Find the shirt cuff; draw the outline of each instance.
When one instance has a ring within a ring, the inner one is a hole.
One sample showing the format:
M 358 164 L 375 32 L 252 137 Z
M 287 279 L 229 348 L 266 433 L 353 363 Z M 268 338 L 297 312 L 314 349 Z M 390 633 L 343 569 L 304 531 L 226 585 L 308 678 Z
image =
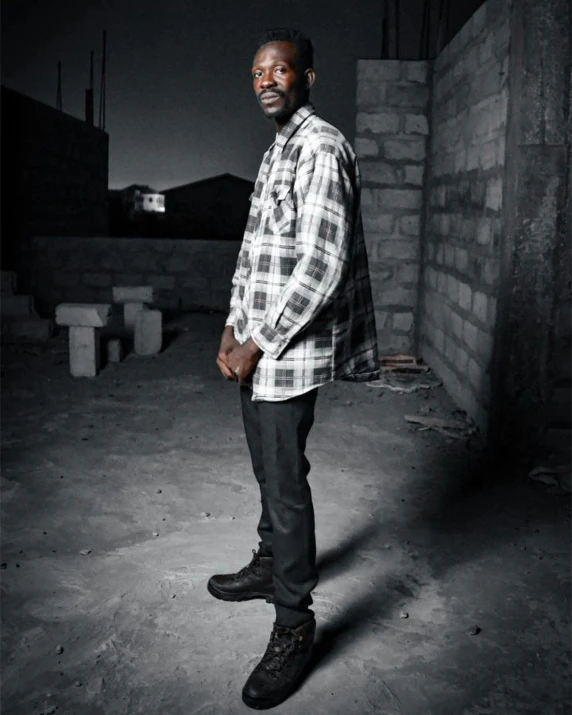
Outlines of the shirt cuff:
M 277 344 L 272 341 L 276 339 L 277 335 L 276 331 L 271 330 L 268 326 L 263 323 L 253 329 L 250 336 L 253 341 L 264 353 L 277 360 L 285 347 L 285 345 Z M 267 334 L 263 335 L 263 330 Z

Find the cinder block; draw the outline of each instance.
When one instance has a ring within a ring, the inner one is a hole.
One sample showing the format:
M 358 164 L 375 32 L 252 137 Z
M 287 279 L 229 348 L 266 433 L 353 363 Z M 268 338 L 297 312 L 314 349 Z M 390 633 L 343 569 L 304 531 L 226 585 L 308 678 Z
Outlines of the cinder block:
M 69 303 L 62 303 L 56 307 L 56 324 L 65 326 L 98 328 L 107 325 L 110 314 L 111 305 L 96 303 L 91 304 Z
M 483 264 L 482 272 L 482 276 L 483 282 L 489 286 L 496 286 L 499 276 L 499 272 L 500 268 L 499 264 L 499 260 L 495 258 L 493 259 L 486 258 Z
M 409 332 L 412 327 L 413 323 L 413 312 L 407 312 L 405 313 L 395 313 L 393 316 L 393 328 L 400 331 Z
M 145 310 L 139 312 L 136 316 L 135 323 L 134 346 L 135 354 L 143 356 L 153 355 L 160 352 L 162 345 L 162 313 L 158 310 Z
M 392 113 L 370 113 L 358 112 L 356 119 L 356 130 L 358 133 L 366 131 L 370 131 L 374 133 L 397 133 L 399 129 L 400 118 L 398 114 Z
M 418 134 L 425 135 L 429 134 L 427 117 L 422 114 L 407 114 L 405 117 L 405 134 Z
M 70 371 L 73 377 L 94 377 L 98 374 L 100 366 L 100 351 L 99 336 L 94 327 L 85 327 L 71 326 L 69 329 L 69 345 Z
M 378 162 L 364 162 L 361 163 L 361 172 L 363 181 L 366 182 L 378 184 L 387 184 L 393 186 L 399 182 L 397 170 L 395 166 L 386 163 Z
M 0 312 L 3 318 L 7 318 L 28 317 L 32 315 L 34 311 L 33 300 L 32 296 L 22 295 L 11 295 L 3 294 L 0 303 Z
M 383 145 L 385 157 L 392 160 L 401 160 L 416 161 L 420 162 L 424 160 L 426 153 L 426 147 L 425 140 L 418 139 L 404 140 L 392 139 L 384 142 Z
M 417 165 L 409 165 L 404 167 L 405 170 L 404 183 L 408 184 L 412 184 L 416 186 L 423 186 L 424 167 Z
M 459 285 L 459 304 L 462 309 L 469 311 L 471 310 L 472 294 L 472 289 L 468 284 L 460 282 Z
M 425 61 L 403 61 L 405 73 L 404 78 L 408 81 L 423 84 L 427 83 L 428 63 Z
M 480 291 L 475 291 L 473 295 L 473 313 L 482 323 L 487 324 L 488 320 L 488 296 Z
M 376 82 L 380 82 L 395 81 L 400 79 L 402 71 L 402 62 L 398 60 L 367 59 L 360 59 L 357 63 L 357 70 L 358 82 L 365 80 L 372 80 Z
M 476 235 L 478 245 L 490 246 L 492 243 L 493 235 L 490 220 L 487 218 L 481 218 L 478 225 Z
M 422 85 L 414 86 L 393 86 L 389 85 L 386 98 L 387 106 L 398 107 L 426 107 L 429 96 L 428 88 Z
M 448 275 L 447 280 L 447 294 L 450 300 L 456 305 L 459 301 L 459 283 L 458 279 L 451 275 Z
M 108 362 L 113 363 L 120 363 L 123 359 L 123 347 L 120 339 L 118 338 L 108 340 L 106 348 L 107 350 L 107 358 Z
M 489 180 L 487 184 L 486 193 L 485 205 L 492 210 L 500 210 L 502 203 L 503 188 L 502 183 L 502 178 L 498 177 Z
M 417 284 L 419 277 L 419 265 L 416 263 L 406 263 L 400 262 L 397 272 L 398 280 L 403 284 Z
M 422 191 L 417 189 L 382 189 L 378 191 L 377 205 L 381 208 L 386 210 L 397 209 L 421 209 L 422 203 Z
M 417 242 L 406 239 L 381 238 L 376 241 L 373 252 L 372 259 L 380 261 L 385 261 L 388 259 L 392 259 L 401 261 L 406 260 L 417 260 L 419 248 Z
M 376 233 L 391 234 L 393 231 L 394 223 L 395 219 L 393 215 L 388 214 L 364 215 L 362 217 L 363 227 L 366 232 L 371 233 Z
M 417 214 L 416 216 L 405 216 L 400 218 L 399 223 L 400 233 L 410 236 L 419 236 L 420 232 L 420 218 Z
M 373 139 L 365 138 L 357 138 L 355 141 L 355 151 L 358 158 L 374 157 L 379 155 L 379 148 L 377 144 Z
M 6 296 L 14 294 L 16 290 L 17 284 L 17 277 L 15 273 L 10 271 L 1 271 L 1 286 L 2 300 Z
M 124 323 L 125 327 L 131 330 L 135 329 L 135 324 L 137 316 L 140 312 L 144 312 L 146 308 L 145 304 L 140 302 L 135 302 L 131 303 L 129 302 L 123 304 Z
M 356 101 L 358 109 L 377 109 L 383 102 L 385 95 L 384 88 L 380 84 L 378 80 L 360 80 L 357 85 Z
M 387 307 L 391 306 L 409 308 L 414 308 L 417 301 L 417 293 L 416 288 L 405 288 L 400 286 L 395 288 L 383 291 L 377 303 L 381 307 Z
M 112 289 L 112 298 L 114 303 L 122 304 L 131 303 L 153 303 L 153 286 L 114 286 Z
M 457 247 L 455 250 L 455 266 L 458 271 L 462 273 L 466 273 L 468 266 L 468 253 L 466 249 L 461 248 Z

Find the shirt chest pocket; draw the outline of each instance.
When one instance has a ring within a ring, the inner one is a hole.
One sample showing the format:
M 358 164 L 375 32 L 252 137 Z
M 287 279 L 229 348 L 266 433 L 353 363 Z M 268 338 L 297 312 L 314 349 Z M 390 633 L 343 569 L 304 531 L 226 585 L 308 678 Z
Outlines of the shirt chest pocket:
M 292 185 L 279 185 L 271 189 L 268 200 L 267 221 L 266 232 L 272 235 L 277 235 L 294 239 L 296 234 L 296 223 L 297 213 L 292 189 Z

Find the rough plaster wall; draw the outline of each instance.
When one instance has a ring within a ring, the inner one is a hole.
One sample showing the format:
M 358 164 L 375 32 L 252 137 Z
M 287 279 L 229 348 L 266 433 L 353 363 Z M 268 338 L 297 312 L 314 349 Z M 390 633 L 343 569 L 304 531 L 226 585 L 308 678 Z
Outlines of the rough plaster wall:
M 27 280 L 38 306 L 48 315 L 60 302 L 111 302 L 113 285 L 151 285 L 155 290 L 155 305 L 162 309 L 186 310 L 200 307 L 224 311 L 228 310 L 230 298 L 230 287 L 240 245 L 238 241 L 114 238 L 51 238 L 39 237 L 31 240 L 26 252 Z
M 511 107 L 507 138 L 507 169 L 505 181 L 502 281 L 502 300 L 504 308 L 500 316 L 496 368 L 495 403 L 492 411 L 497 439 L 503 448 L 510 446 L 519 453 L 540 455 L 550 452 L 570 452 L 570 136 L 571 12 L 569 0 L 513 0 L 511 67 Z
M 419 337 L 421 354 L 441 377 L 451 396 L 482 427 L 486 426 L 491 392 L 490 372 L 496 322 L 500 259 L 501 217 L 508 93 L 510 22 L 510 1 L 489 0 L 471 18 L 435 61 L 432 97 L 430 151 L 428 163 L 427 200 Z
M 414 313 L 417 307 L 420 254 L 421 219 L 428 125 L 427 116 L 428 94 L 427 80 L 428 68 L 426 62 L 386 60 L 359 60 L 357 71 L 357 109 L 355 146 L 362 172 L 362 211 L 370 268 L 380 351 L 386 353 L 411 352 L 414 342 Z

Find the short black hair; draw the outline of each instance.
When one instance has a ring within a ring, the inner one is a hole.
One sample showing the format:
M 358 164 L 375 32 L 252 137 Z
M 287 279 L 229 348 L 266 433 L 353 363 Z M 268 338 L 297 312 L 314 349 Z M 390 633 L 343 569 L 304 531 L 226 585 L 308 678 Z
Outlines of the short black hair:
M 258 49 L 271 42 L 290 42 L 295 45 L 299 59 L 302 71 L 313 68 L 313 46 L 310 38 L 297 30 L 286 28 L 277 28 L 275 29 L 267 30 L 260 39 L 258 45 Z

